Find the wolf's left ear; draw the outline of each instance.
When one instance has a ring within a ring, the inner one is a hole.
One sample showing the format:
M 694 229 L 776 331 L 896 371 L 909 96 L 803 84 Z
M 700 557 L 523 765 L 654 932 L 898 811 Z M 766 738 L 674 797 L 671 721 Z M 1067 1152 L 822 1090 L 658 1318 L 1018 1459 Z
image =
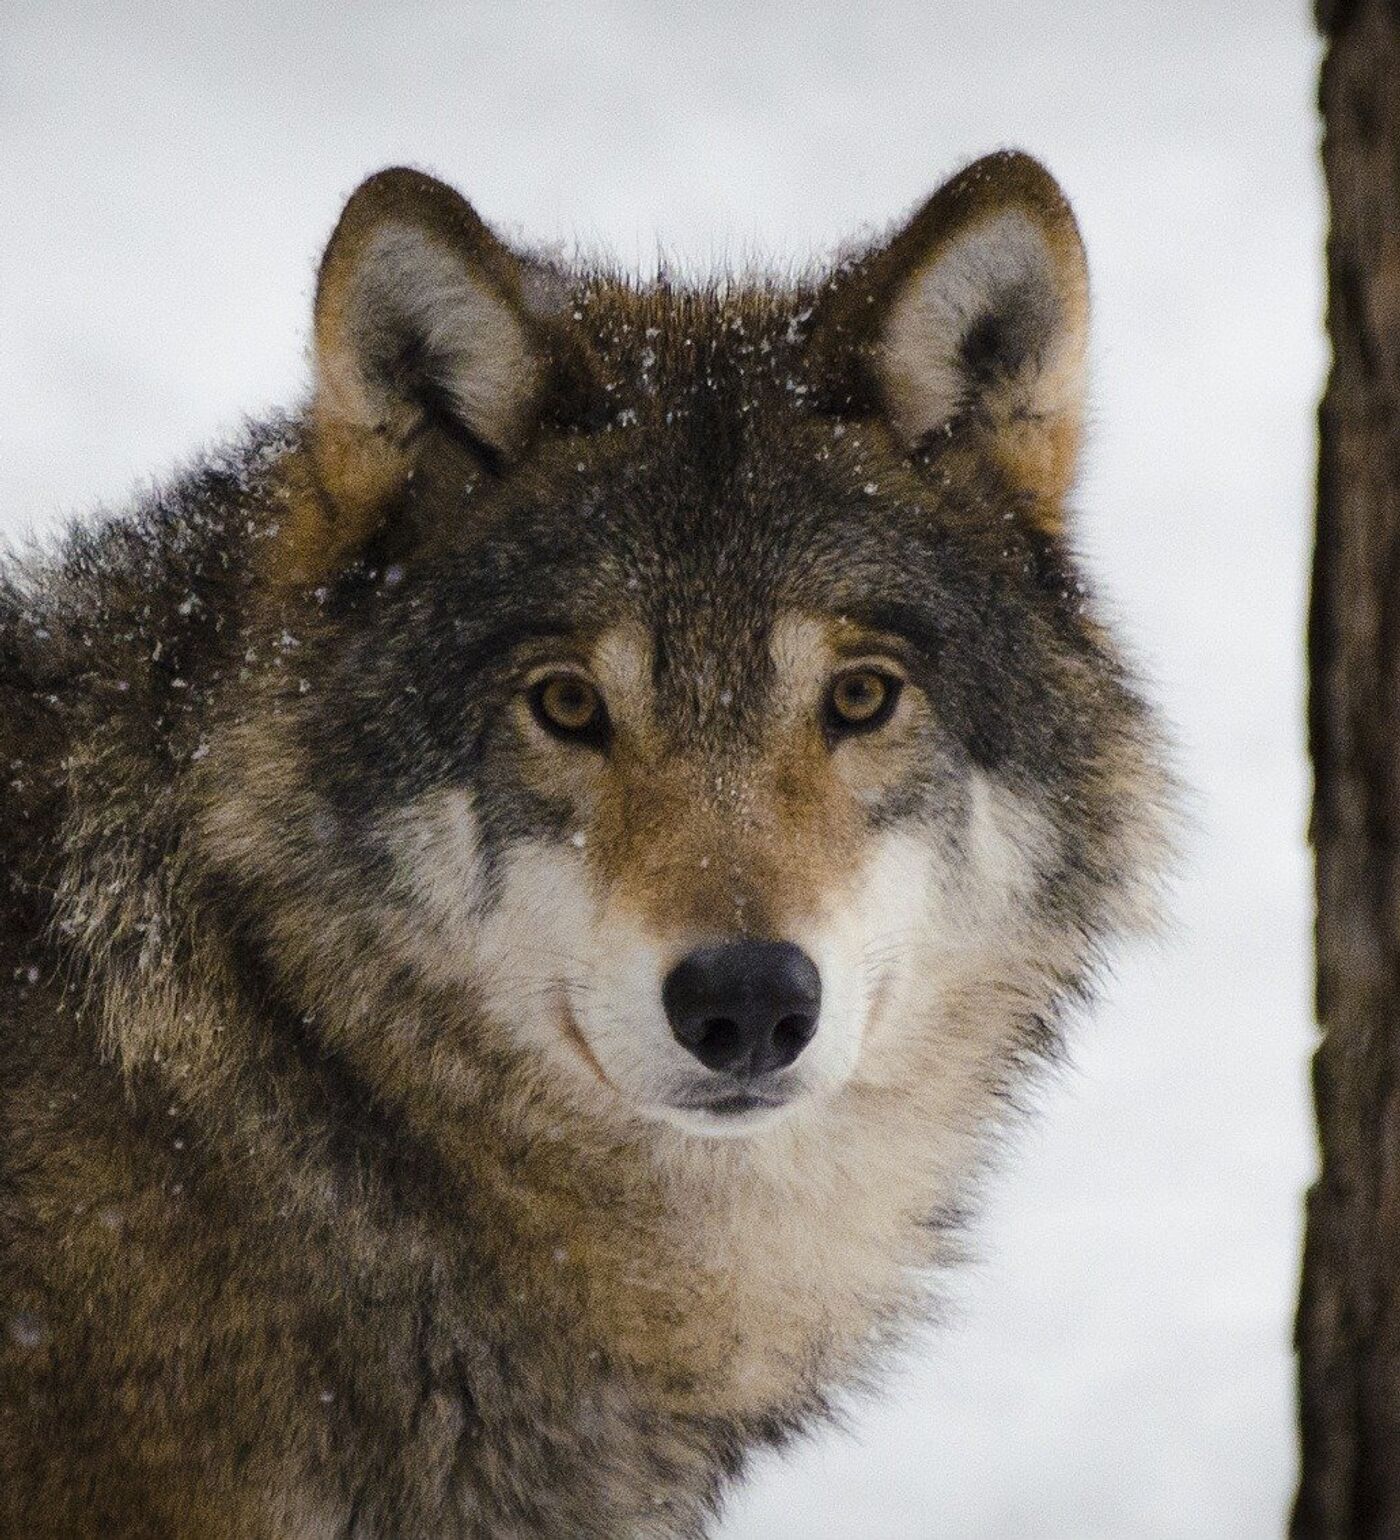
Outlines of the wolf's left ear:
M 836 276 L 818 307 L 810 346 L 826 393 L 836 410 L 881 410 L 910 451 L 959 431 L 975 434 L 1015 483 L 1050 512 L 1072 482 L 1082 422 L 1089 304 L 1084 251 L 1070 207 L 1052 176 L 1031 156 L 1003 151 L 979 160 L 944 185 L 891 241 Z
M 276 564 L 284 581 L 318 580 L 350 562 L 398 513 L 427 446 L 445 439 L 476 458 L 486 470 L 499 471 L 518 458 L 572 363 L 562 332 L 526 305 L 523 267 L 455 190 L 418 171 L 396 167 L 371 177 L 351 195 L 328 245 L 318 274 L 314 318 L 314 393 L 310 412 L 309 445 L 318 491 L 283 534 Z

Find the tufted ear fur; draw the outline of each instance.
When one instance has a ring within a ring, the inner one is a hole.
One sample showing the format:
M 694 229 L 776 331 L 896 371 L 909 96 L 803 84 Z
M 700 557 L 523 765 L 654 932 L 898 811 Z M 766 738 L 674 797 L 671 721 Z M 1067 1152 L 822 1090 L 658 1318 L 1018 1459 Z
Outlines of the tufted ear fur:
M 1038 162 L 1023 154 L 1004 151 L 979 160 L 943 186 L 891 241 L 836 276 L 818 308 L 810 345 L 836 409 L 880 411 L 910 451 L 937 444 L 938 437 L 969 432 L 1046 512 L 1057 506 L 1072 483 L 1083 415 L 1088 315 L 1088 272 L 1074 216 L 1056 182 Z
M 569 360 L 561 360 L 558 336 L 525 303 L 521 266 L 457 192 L 423 173 L 401 168 L 379 172 L 354 191 L 336 227 L 319 268 L 314 315 L 314 392 L 310 416 L 310 452 L 320 495 L 302 508 L 281 542 L 279 569 L 288 581 L 312 581 L 351 561 L 394 514 L 424 454 L 445 439 L 474 457 L 487 470 L 498 471 L 521 455 Z

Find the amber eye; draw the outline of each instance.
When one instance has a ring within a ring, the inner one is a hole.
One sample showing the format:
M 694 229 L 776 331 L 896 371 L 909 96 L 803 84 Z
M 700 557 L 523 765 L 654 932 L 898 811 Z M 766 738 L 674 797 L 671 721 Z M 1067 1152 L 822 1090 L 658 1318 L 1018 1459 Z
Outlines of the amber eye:
M 536 719 L 545 730 L 560 738 L 600 745 L 606 733 L 607 718 L 600 692 L 590 681 L 578 674 L 561 672 L 549 675 L 537 682 L 530 691 L 530 703 Z
M 893 712 L 903 682 L 897 677 L 872 668 L 861 667 L 850 670 L 837 676 L 831 684 L 827 704 L 828 725 L 835 733 L 846 734 L 872 731 L 883 724 Z

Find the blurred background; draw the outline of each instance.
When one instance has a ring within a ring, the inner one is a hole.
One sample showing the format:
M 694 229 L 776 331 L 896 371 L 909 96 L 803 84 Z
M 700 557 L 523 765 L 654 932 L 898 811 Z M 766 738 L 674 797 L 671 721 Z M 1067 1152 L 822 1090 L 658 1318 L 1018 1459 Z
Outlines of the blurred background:
M 1318 47 L 1301 1 L 1083 0 L 683 5 L 646 0 L 523 6 L 454 0 L 331 7 L 300 0 L 214 5 L 0 3 L 0 536 L 52 530 L 63 515 L 112 504 L 265 408 L 296 403 L 304 387 L 313 269 L 345 195 L 371 169 L 408 160 L 453 181 L 505 235 L 697 273 L 761 258 L 792 265 L 892 223 L 963 161 L 1002 144 L 1031 149 L 1062 179 L 1087 237 L 1096 301 L 1093 432 L 1079 498 L 1078 539 L 1175 730 L 1195 818 L 1167 937 L 1119 960 L 1104 1007 L 1076 1032 L 1074 1067 L 1040 1089 L 1040 1119 L 1012 1142 L 977 1231 L 978 1262 L 951 1285 L 950 1324 L 913 1351 L 877 1401 L 851 1406 L 846 1425 L 761 1466 L 727 1511 L 723 1540 L 929 1540 L 933 1537 L 1245 1537 L 1280 1533 L 1294 1475 L 1291 1327 L 1305 1189 L 1314 1161 L 1305 1068 L 1312 1041 L 1302 646 L 1314 455 L 1314 404 L 1322 385 L 1322 208 L 1314 101 Z

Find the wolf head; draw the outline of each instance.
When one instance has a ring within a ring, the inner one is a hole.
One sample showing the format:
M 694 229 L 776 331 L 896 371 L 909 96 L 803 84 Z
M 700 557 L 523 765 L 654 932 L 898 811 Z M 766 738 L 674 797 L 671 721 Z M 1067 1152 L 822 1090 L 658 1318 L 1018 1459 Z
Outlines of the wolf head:
M 943 1075 L 991 1087 L 1050 1038 L 1058 1004 L 1082 987 L 1101 939 L 1128 921 L 1156 858 L 1161 781 L 1151 723 L 1092 613 L 1064 528 L 1082 418 L 1088 307 L 1085 259 L 1068 203 L 1029 157 L 999 153 L 949 181 L 891 240 L 809 282 L 638 286 L 602 271 L 567 272 L 507 249 L 453 190 L 411 170 L 380 173 L 352 196 L 320 268 L 305 469 L 263 550 L 263 581 L 280 635 L 245 752 L 240 793 L 210 817 L 223 852 L 279 896 L 279 945 L 318 1007 L 367 972 L 432 996 L 443 1024 L 417 1056 L 450 1086 L 475 1055 L 509 1056 L 543 1099 L 564 1097 L 612 1126 L 666 1123 L 693 1135 L 748 1135 L 848 1095 Z

